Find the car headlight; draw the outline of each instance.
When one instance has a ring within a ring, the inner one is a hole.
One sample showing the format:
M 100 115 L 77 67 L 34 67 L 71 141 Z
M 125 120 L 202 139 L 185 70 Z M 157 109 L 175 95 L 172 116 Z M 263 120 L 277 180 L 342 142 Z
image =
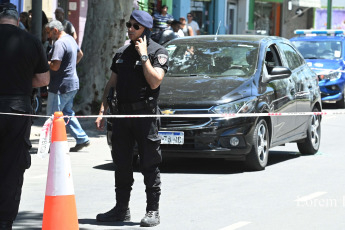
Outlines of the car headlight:
M 341 76 L 341 72 L 336 71 L 334 72 L 330 72 L 332 73 L 320 75 L 320 79 L 324 80 L 328 80 L 333 81 L 339 79 Z
M 236 101 L 229 103 L 216 106 L 212 108 L 212 111 L 218 114 L 222 114 L 239 113 L 249 113 L 253 111 L 254 110 L 257 99 L 256 97 L 251 97 L 253 98 L 246 98 Z

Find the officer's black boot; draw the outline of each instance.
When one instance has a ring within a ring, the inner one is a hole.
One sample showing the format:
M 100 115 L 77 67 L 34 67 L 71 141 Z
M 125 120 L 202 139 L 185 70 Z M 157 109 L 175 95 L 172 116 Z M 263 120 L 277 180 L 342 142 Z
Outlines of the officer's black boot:
M 12 230 L 12 226 L 13 222 L 11 221 L 0 221 L 0 230 Z
M 108 222 L 125 221 L 130 221 L 131 218 L 130 213 L 130 209 L 125 207 L 121 207 L 117 205 L 114 208 L 109 211 L 105 213 L 98 214 L 96 218 L 97 221 L 102 222 Z
M 157 225 L 160 224 L 160 220 L 159 211 L 147 211 L 144 218 L 141 221 L 140 226 L 143 227 L 152 227 Z

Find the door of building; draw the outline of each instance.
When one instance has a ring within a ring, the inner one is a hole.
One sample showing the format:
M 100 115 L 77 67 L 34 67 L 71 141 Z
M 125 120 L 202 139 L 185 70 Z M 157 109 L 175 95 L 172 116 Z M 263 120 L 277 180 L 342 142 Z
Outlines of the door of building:
M 228 2 L 227 4 L 226 21 L 227 19 L 226 23 L 227 27 L 226 28 L 226 33 L 229 34 L 237 34 L 237 4 L 233 2 Z

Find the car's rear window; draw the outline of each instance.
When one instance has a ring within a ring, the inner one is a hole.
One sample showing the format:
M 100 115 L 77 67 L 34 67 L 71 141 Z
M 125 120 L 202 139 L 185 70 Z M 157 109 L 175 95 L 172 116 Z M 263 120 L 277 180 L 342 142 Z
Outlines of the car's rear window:
M 292 41 L 292 42 L 297 48 L 306 60 L 307 59 L 338 59 L 342 57 L 341 41 Z
M 169 53 L 169 69 L 166 77 L 173 76 L 187 76 L 204 75 L 212 77 L 225 76 L 233 75 L 242 77 L 246 76 L 250 77 L 255 71 L 257 64 L 258 45 L 254 43 L 230 42 L 199 42 L 191 44 L 179 41 L 178 43 L 169 43 L 166 47 Z

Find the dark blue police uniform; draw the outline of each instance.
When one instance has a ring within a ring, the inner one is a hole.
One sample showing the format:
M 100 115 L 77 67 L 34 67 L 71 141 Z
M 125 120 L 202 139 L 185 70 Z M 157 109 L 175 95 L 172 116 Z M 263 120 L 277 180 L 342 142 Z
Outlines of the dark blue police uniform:
M 161 162 L 160 138 L 158 137 L 158 133 L 160 118 L 134 118 L 114 119 L 113 124 L 112 149 L 112 154 L 115 165 L 115 185 L 117 206 L 128 207 L 130 196 L 131 187 L 134 182 L 132 161 L 135 142 L 137 142 L 140 159 L 140 167 L 141 171 L 144 176 L 144 182 L 146 186 L 147 202 L 147 211 L 154 211 L 158 210 L 159 200 L 161 189 L 160 172 L 158 167 Z M 139 55 L 135 48 L 135 44 L 131 42 L 132 43 L 119 49 L 113 59 L 111 69 L 117 76 L 116 92 L 118 103 L 118 109 L 120 114 L 159 114 L 160 112 L 157 103 L 160 87 L 152 90 L 146 80 L 143 71 L 142 63 Z M 164 48 L 149 38 L 147 47 L 149 60 L 153 67 L 157 67 L 161 68 L 166 72 L 168 68 L 167 63 L 168 52 Z

